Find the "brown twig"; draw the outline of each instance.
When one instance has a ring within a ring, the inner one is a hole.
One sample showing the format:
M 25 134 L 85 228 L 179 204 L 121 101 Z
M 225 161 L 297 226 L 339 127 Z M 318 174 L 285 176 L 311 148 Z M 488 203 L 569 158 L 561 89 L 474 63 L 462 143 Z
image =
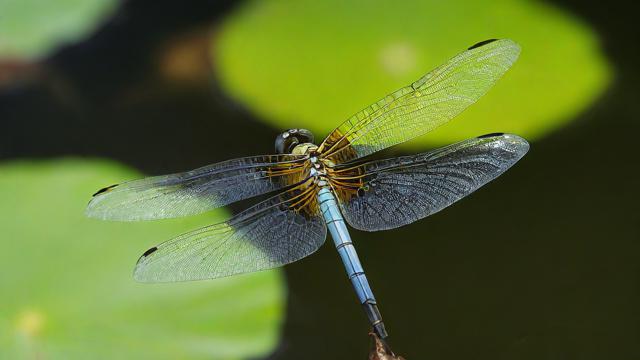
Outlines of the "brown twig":
M 402 357 L 394 354 L 390 347 L 374 332 L 368 333 L 373 339 L 372 346 L 369 355 L 368 360 L 406 360 Z

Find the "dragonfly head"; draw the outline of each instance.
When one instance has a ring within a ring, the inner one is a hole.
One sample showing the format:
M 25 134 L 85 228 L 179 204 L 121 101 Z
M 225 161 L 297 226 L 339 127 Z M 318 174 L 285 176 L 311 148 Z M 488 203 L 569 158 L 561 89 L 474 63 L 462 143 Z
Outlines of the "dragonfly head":
M 314 137 L 312 133 L 308 130 L 304 129 L 291 129 L 277 136 L 275 142 L 275 147 L 276 153 L 281 154 L 289 154 L 293 153 L 295 148 L 297 154 L 298 153 L 303 154 L 309 146 L 303 150 L 299 145 L 313 145 Z

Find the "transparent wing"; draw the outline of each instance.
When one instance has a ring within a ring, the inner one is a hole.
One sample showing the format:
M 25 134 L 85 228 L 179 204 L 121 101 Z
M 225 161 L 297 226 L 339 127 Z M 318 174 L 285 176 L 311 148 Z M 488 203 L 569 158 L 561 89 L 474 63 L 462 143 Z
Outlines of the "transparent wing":
M 507 39 L 500 40 L 488 40 L 473 46 L 466 51 L 458 55 L 412 84 L 396 91 L 354 115 L 333 131 L 321 145 L 319 150 L 336 163 L 343 162 L 366 156 L 383 149 L 406 141 L 426 133 L 443 124 L 456 116 L 486 93 L 503 74 L 508 70 L 518 57 L 520 49 L 516 43 Z
M 98 191 L 91 200 L 86 209 L 87 216 L 107 220 L 134 221 L 179 217 L 196 214 L 226 205 L 230 203 L 276 190 L 297 182 L 292 179 L 301 174 L 305 159 L 301 156 L 287 155 L 264 155 L 230 160 L 186 172 L 169 175 L 151 177 L 111 186 Z
M 416 155 L 366 163 L 357 168 L 346 168 L 336 179 L 345 181 L 350 178 L 352 183 L 359 182 L 360 189 L 348 196 L 349 192 L 338 192 L 342 212 L 348 223 L 355 228 L 368 231 L 386 230 L 409 224 L 439 211 L 468 195 L 503 173 L 525 155 L 530 145 L 523 139 L 515 135 L 490 134 L 458 143 L 429 152 Z M 362 175 L 353 176 L 356 172 Z
M 141 256 L 135 268 L 134 276 L 136 280 L 144 282 L 168 282 L 216 278 L 273 268 L 296 261 L 313 253 L 323 244 L 326 237 L 326 226 L 317 208 L 317 203 L 304 201 L 316 195 L 312 187 L 304 188 L 308 183 L 273 197 L 239 214 L 228 221 L 206 227 L 185 234 L 150 249 Z M 302 203 L 308 204 L 302 207 L 297 206 Z

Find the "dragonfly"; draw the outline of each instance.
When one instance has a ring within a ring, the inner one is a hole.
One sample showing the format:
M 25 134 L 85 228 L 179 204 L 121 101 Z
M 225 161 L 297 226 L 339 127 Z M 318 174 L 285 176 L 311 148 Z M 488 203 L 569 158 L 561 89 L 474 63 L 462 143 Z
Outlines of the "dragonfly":
M 86 209 L 88 217 L 108 220 L 131 221 L 173 218 L 197 214 L 260 195 L 271 196 L 225 221 L 189 232 L 150 248 L 140 256 L 135 267 L 134 278 L 141 282 L 169 282 L 211 279 L 274 268 L 297 261 L 312 254 L 322 246 L 329 232 L 351 283 L 374 331 L 382 340 L 388 336 L 377 302 L 346 226 L 366 231 L 377 231 L 397 228 L 434 214 L 468 195 L 506 171 L 526 154 L 529 148 L 528 142 L 517 135 L 496 133 L 476 137 L 424 153 L 374 161 L 370 155 L 424 134 L 448 122 L 485 94 L 519 57 L 520 45 L 509 39 L 492 39 L 475 44 L 411 84 L 390 94 L 354 115 L 336 128 L 320 144 L 315 144 L 313 133 L 304 129 L 292 129 L 278 135 L 275 141 L 275 154 L 237 158 L 185 172 L 130 181 L 104 188 L 94 194 Z

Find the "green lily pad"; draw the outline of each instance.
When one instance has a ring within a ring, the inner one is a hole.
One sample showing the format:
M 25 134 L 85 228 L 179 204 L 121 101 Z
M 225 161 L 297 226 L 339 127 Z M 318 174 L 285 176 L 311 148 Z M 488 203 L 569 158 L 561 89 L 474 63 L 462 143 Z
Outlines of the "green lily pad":
M 487 2 L 467 1 L 312 1 L 267 0 L 250 2 L 226 20 L 216 35 L 212 51 L 222 85 L 232 97 L 278 128 L 306 127 L 321 137 L 353 114 L 395 90 L 410 83 L 476 42 L 491 38 L 511 38 L 523 47 L 520 59 L 489 93 L 455 120 L 411 144 L 416 147 L 425 144 L 441 144 L 496 131 L 516 133 L 532 141 L 568 123 L 589 106 L 605 89 L 611 79 L 611 69 L 600 48 L 597 36 L 591 28 L 575 16 L 543 2 L 504 0 Z
M 116 0 L 2 0 L 0 4 L 0 57 L 32 59 L 42 57 L 55 48 L 63 44 L 80 40 L 95 30 L 116 8 L 120 2 Z
M 239 359 L 266 355 L 272 351 L 278 340 L 283 313 L 285 290 L 281 271 L 276 270 L 209 281 L 167 284 L 138 284 L 132 278 L 133 266 L 142 252 L 159 242 L 191 229 L 219 220 L 224 211 L 189 218 L 137 223 L 104 222 L 84 217 L 84 208 L 91 194 L 103 186 L 140 176 L 128 168 L 106 161 L 67 160 L 45 162 L 16 162 L 0 165 L 0 247 L 0 291 L 2 298 L 0 309 L 0 352 L 9 359 Z

